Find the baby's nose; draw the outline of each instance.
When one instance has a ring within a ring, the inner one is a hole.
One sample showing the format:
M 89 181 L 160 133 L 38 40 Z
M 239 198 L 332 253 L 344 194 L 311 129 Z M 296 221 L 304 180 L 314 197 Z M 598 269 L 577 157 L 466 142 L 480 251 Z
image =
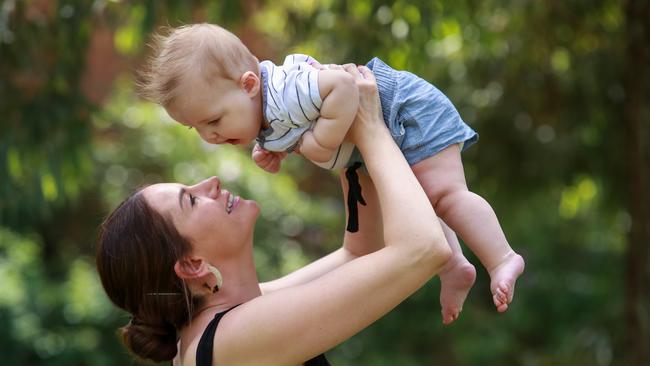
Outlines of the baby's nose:
M 222 144 L 226 142 L 226 139 L 225 139 L 216 134 L 217 133 L 210 135 L 208 139 L 204 139 L 211 144 Z
M 208 143 L 213 144 L 219 144 L 219 135 L 215 132 L 205 129 L 201 130 L 203 131 L 198 131 L 201 138 L 203 140 Z

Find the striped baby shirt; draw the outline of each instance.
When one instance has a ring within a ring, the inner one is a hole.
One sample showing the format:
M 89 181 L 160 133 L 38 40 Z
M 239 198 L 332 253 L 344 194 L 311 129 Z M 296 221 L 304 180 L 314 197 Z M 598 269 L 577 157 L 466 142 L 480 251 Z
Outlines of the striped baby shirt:
M 318 70 L 310 65 L 316 61 L 310 56 L 298 54 L 287 55 L 282 66 L 278 66 L 269 61 L 260 62 L 260 70 L 262 82 L 262 98 L 264 118 L 270 126 L 261 130 L 257 140 L 261 147 L 270 151 L 291 151 L 295 148 L 303 133 L 307 131 L 319 117 L 322 103 L 318 86 Z

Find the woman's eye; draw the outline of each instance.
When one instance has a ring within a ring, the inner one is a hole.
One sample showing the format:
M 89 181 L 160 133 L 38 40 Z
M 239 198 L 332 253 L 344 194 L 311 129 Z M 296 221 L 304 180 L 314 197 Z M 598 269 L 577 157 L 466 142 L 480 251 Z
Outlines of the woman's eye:
M 189 196 L 190 200 L 191 207 L 192 205 L 193 207 L 196 201 L 196 197 L 190 194 Z

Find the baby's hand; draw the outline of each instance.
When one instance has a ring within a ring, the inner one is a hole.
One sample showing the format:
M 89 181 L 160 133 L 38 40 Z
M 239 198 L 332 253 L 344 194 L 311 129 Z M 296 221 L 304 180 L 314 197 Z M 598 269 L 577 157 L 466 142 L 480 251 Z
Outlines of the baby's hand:
M 286 157 L 287 153 L 285 152 L 274 152 L 266 150 L 260 147 L 259 144 L 255 144 L 252 153 L 252 157 L 256 164 L 261 168 L 268 172 L 272 173 L 276 173 L 280 170 L 281 161 Z

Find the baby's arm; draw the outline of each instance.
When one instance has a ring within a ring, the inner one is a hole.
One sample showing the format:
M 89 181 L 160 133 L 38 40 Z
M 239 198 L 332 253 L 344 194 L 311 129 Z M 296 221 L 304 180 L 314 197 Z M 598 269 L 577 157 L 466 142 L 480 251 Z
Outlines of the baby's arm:
M 320 116 L 314 125 L 314 128 L 303 135 L 299 148 L 300 153 L 314 162 L 326 162 L 330 160 L 334 152 L 343 141 L 354 118 L 358 107 L 358 88 L 355 84 L 353 77 L 343 70 L 320 70 L 319 75 L 319 92 L 323 101 L 320 111 Z

